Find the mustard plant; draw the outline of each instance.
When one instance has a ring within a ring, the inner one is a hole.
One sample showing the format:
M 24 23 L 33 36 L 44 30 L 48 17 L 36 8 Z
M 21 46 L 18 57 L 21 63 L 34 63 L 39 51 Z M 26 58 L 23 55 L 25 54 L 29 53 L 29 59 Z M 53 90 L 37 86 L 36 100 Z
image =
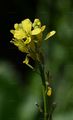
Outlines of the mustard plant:
M 36 70 L 36 66 L 31 66 L 33 65 L 29 64 L 30 58 L 34 60 L 35 61 L 35 65 L 37 65 L 41 78 L 42 83 L 43 99 L 43 106 L 45 107 L 41 108 L 37 103 L 37 105 L 40 109 L 40 113 L 41 111 L 43 115 L 43 119 L 46 120 L 52 120 L 52 115 L 54 108 L 54 103 L 52 99 L 53 97 L 53 89 L 50 83 L 50 81 L 49 70 L 48 73 L 45 73 L 45 69 L 44 54 L 42 51 L 42 45 L 43 41 L 45 41 L 49 39 L 51 37 L 57 32 L 55 31 L 54 30 L 48 33 L 45 37 L 45 38 L 43 37 L 45 29 L 46 29 L 46 25 L 43 25 L 42 27 L 41 21 L 39 19 L 35 19 L 33 23 L 32 23 L 30 19 L 26 18 L 28 19 L 26 19 L 22 21 L 18 24 L 19 23 L 14 24 L 14 29 L 9 31 L 13 34 L 13 37 L 11 41 L 10 42 L 14 44 L 21 52 L 26 53 L 26 56 L 23 62 L 24 63 L 33 70 L 37 71 Z

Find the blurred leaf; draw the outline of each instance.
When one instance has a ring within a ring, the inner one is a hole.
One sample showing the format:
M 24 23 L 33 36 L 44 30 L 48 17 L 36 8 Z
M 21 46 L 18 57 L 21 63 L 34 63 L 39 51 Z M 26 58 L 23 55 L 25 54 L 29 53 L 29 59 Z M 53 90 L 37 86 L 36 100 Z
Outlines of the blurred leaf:
M 13 120 L 11 119 L 16 120 L 17 118 L 17 108 L 19 104 L 20 103 L 22 98 L 20 97 L 22 96 L 20 87 L 18 81 L 17 83 L 18 78 L 16 74 L 17 74 L 15 70 L 14 70 L 12 65 L 8 62 L 2 61 L 0 61 L 0 107 L 1 105 L 0 110 L 0 119 L 3 120 Z
M 63 114 L 65 113 L 61 114 L 54 116 L 54 120 L 73 120 L 73 111 L 70 113 Z
M 20 120 L 32 120 L 36 119 L 35 116 L 37 116 L 38 111 L 39 112 L 36 106 L 36 102 L 37 103 L 41 105 L 42 100 L 41 102 L 41 81 L 39 75 L 35 74 L 36 73 L 31 73 L 31 75 L 29 77 L 31 82 L 29 86 L 29 83 L 27 87 L 26 87 L 24 92 L 26 92 L 26 96 L 25 97 L 24 95 L 23 101 L 19 109 L 20 116 L 19 114 L 19 116 Z M 26 100 L 24 100 L 25 98 L 26 97 Z

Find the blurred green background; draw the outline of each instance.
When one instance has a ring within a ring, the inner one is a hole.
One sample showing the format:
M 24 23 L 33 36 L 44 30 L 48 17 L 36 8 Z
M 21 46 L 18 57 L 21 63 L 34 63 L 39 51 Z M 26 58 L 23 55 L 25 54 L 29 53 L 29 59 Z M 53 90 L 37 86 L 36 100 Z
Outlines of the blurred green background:
M 55 100 L 57 104 L 54 113 L 53 120 L 73 120 L 73 1 L 71 0 L 20 0 L 16 0 L 6 1 L 2 0 L 0 4 L 0 120 L 40 120 L 41 116 L 35 104 L 36 103 L 42 104 L 42 100 L 41 98 L 42 94 L 41 89 L 41 83 L 40 76 L 38 75 L 25 65 L 22 62 L 25 56 L 25 54 L 21 53 L 16 47 L 9 43 L 12 37 L 10 33 L 10 29 L 12 29 L 15 22 L 21 22 L 23 19 L 28 18 L 32 20 L 32 22 L 35 18 L 39 18 L 42 22 L 42 24 L 46 24 L 47 28 L 46 33 L 52 30 L 56 30 L 56 35 L 51 38 L 46 42 L 48 43 L 44 45 L 44 50 L 46 58 L 46 69 L 50 70 L 53 77 L 53 83 L 55 90 Z M 33 64 L 33 61 L 31 61 L 31 64 Z

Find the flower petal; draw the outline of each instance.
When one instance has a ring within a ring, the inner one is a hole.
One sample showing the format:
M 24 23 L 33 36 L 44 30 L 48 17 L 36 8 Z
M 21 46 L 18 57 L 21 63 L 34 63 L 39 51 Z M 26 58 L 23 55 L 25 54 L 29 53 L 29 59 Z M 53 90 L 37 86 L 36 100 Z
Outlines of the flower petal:
M 10 42 L 14 44 L 14 45 L 18 47 L 18 49 L 22 52 L 28 53 L 28 49 L 26 45 L 25 45 L 23 40 L 16 39 L 12 39 Z
M 15 25 L 14 23 L 14 28 L 17 29 L 19 28 L 19 24 L 17 22 Z
M 30 32 L 32 33 L 30 34 L 35 35 L 39 35 L 37 34 L 41 33 L 41 29 L 40 28 L 36 28 Z
M 29 63 L 29 59 L 26 55 L 25 61 L 24 59 L 23 63 L 28 64 Z
M 14 36 L 15 31 L 16 30 L 10 30 L 10 31 Z
M 43 25 L 41 28 L 42 33 L 45 29 L 47 27 L 45 26 L 47 25 Z
M 26 37 L 26 36 L 25 32 L 21 29 L 17 30 L 15 30 L 14 33 L 14 38 L 18 39 L 22 39 Z
M 56 33 L 56 31 L 53 31 L 49 32 L 46 36 L 45 40 L 46 40 L 52 36 Z
M 40 27 L 41 27 L 41 23 L 39 19 L 35 19 L 33 24 L 33 28 Z
M 28 33 L 30 33 L 32 26 L 32 22 L 28 19 L 26 19 L 22 21 L 22 26 L 25 32 L 26 31 Z
M 31 37 L 27 37 L 26 41 L 24 41 L 24 44 L 27 44 L 31 42 Z
M 34 68 L 29 64 L 29 58 L 26 56 L 25 60 L 22 62 L 24 63 L 32 69 Z

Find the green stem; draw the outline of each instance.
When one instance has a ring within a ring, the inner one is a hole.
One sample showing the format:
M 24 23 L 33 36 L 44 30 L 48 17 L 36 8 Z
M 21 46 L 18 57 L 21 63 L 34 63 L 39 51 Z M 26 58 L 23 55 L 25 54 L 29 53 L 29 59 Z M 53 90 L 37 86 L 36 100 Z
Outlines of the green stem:
M 47 120 L 46 116 L 47 118 L 47 111 L 46 106 L 46 102 L 45 89 L 43 85 L 43 95 L 44 107 L 44 120 Z
M 41 75 L 42 83 L 43 95 L 44 108 L 44 120 L 47 120 L 47 108 L 46 105 L 47 107 L 46 102 L 46 92 L 45 94 L 46 88 L 45 79 L 44 70 L 44 66 L 43 65 L 39 65 L 39 67 Z
M 53 100 L 52 102 L 53 99 L 53 96 L 47 97 L 46 92 L 46 87 L 45 80 L 46 82 L 45 77 L 44 70 L 44 66 L 40 64 L 39 67 L 39 69 L 41 74 L 42 84 L 43 96 L 44 110 L 44 120 L 52 120 L 52 113 L 53 107 L 52 109 L 53 105 L 52 107 Z M 49 109 L 48 111 L 47 109 L 47 105 L 49 106 L 48 110 Z M 47 104 L 47 100 L 48 100 L 48 104 Z M 48 117 L 48 115 L 49 115 L 49 116 Z

